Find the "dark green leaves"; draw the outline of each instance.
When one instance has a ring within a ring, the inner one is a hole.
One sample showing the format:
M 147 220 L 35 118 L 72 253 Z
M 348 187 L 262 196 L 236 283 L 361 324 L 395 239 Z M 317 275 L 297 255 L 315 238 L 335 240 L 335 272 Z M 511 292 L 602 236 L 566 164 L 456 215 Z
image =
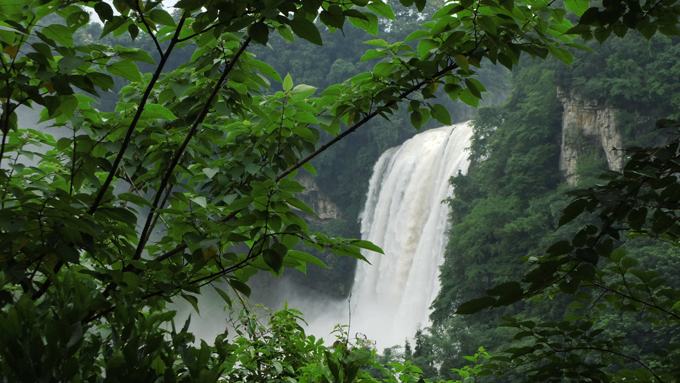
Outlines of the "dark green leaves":
M 110 5 L 105 2 L 100 2 L 96 4 L 95 3 L 94 9 L 102 21 L 112 20 L 113 16 L 113 10 Z
M 496 299 L 489 297 L 482 297 L 464 303 L 458 306 L 456 313 L 457 314 L 465 315 L 474 314 L 486 308 L 492 307 L 496 304 Z
M 432 106 L 431 113 L 432 117 L 442 124 L 447 125 L 451 125 L 452 121 L 450 115 L 448 111 L 443 105 L 439 104 L 434 104 L 436 105 Z
M 59 60 L 58 67 L 59 71 L 64 73 L 68 73 L 77 68 L 85 63 L 85 61 L 82 57 L 74 56 L 66 56 Z
M 293 31 L 296 35 L 313 43 L 317 45 L 323 45 L 322 39 L 320 34 L 315 24 L 307 19 L 303 17 L 296 17 L 292 20 L 290 20 L 290 26 Z
M 119 57 L 123 59 L 132 61 L 143 62 L 151 64 L 155 64 L 154 60 L 146 51 L 122 48 L 117 49 Z
M 267 44 L 269 37 L 269 30 L 267 26 L 264 22 L 259 22 L 251 25 L 248 31 L 251 38 L 256 42 L 263 45 Z

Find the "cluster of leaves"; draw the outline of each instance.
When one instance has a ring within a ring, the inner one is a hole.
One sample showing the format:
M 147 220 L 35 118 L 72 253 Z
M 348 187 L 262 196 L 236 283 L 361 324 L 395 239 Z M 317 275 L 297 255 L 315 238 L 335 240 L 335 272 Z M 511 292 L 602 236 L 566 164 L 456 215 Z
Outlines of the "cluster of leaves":
M 160 327 L 172 319 L 165 306 L 178 295 L 196 306 L 201 287 L 221 280 L 234 290 L 248 296 L 248 279 L 261 269 L 279 276 L 284 268 L 305 269 L 307 263 L 323 265 L 317 258 L 293 248 L 297 243 L 363 260 L 360 248 L 381 251 L 371 243 L 314 234 L 296 212 L 315 213 L 294 195 L 304 189 L 294 178 L 301 167 L 314 174 L 310 160 L 377 116 L 387 118 L 406 100 L 413 125 L 418 129 L 431 117 L 448 124 L 449 112 L 431 100 L 441 84 L 449 96 L 475 106 L 485 87 L 472 77 L 484 58 L 512 68 L 524 52 L 544 57 L 548 52 L 568 62 L 571 56 L 560 45 L 572 42 L 563 32 L 572 27 L 561 9 L 542 2 L 465 1 L 446 5 L 403 42 L 370 41 L 377 48 L 364 54 L 365 59 L 380 60 L 370 71 L 328 87 L 315 98 L 316 87 L 295 83 L 249 53 L 250 46 L 266 44 L 273 32 L 290 41 L 298 37 L 321 45 L 318 19 L 330 31 L 345 28 L 345 21 L 376 35 L 379 17 L 394 19 L 393 7 L 379 0 L 349 2 L 182 0 L 176 4 L 177 18 L 162 9 L 159 1 L 117 0 L 113 1 L 9 0 L 0 5 L 0 102 L 0 183 L 4 187 L 0 204 L 0 374 L 5 381 L 68 380 L 93 381 L 214 381 L 234 371 L 226 364 L 230 342 L 223 339 L 214 346 L 190 347 L 188 331 L 169 333 Z M 143 49 L 116 47 L 85 41 L 77 45 L 73 35 L 87 27 L 90 7 L 103 22 L 102 35 L 146 37 L 153 43 L 156 59 Z M 99 93 L 112 89 L 118 80 L 126 82 L 114 112 L 100 112 L 95 106 Z M 26 125 L 23 111 L 41 107 L 41 130 Z M 169 71 L 174 53 L 183 48 L 194 48 L 190 60 Z M 334 138 L 319 146 L 320 130 L 328 132 Z M 137 63 L 151 65 L 151 72 L 142 74 Z M 271 90 L 271 81 L 282 84 L 279 91 Z M 230 295 L 216 287 L 228 305 Z M 415 8 L 422 10 L 426 2 L 418 1 Z
M 622 174 L 611 174 L 609 183 L 571 192 L 576 197 L 564 210 L 559 225 L 564 225 L 585 214 L 597 216 L 596 224 L 583 225 L 570 241 L 558 241 L 548 248 L 545 255 L 539 258 L 531 257 L 533 264 L 521 282 L 506 282 L 488 291 L 486 296 L 459 305 L 458 313 L 469 314 L 490 306 L 506 306 L 526 297 L 540 300 L 562 294 L 570 296 L 570 313 L 559 321 L 533 321 L 507 317 L 504 326 L 520 330 L 514 337 L 522 345 L 505 350 L 505 354 L 492 358 L 498 364 L 489 364 L 489 369 L 504 366 L 530 366 L 525 372 L 532 381 L 559 381 L 563 379 L 599 381 L 674 381 L 679 377 L 680 345 L 676 328 L 680 317 L 680 289 L 677 284 L 669 283 L 656 270 L 638 266 L 639 260 L 629 256 L 622 246 L 641 237 L 677 244 L 680 231 L 678 224 L 678 165 L 680 140 L 674 139 L 666 145 L 643 149 L 629 149 L 630 158 Z M 623 321 L 645 321 L 647 326 L 665 335 L 652 344 L 644 344 L 648 352 L 641 354 L 625 350 L 626 335 L 610 336 L 606 324 L 613 325 L 604 320 L 613 312 L 621 315 Z M 677 129 L 677 122 L 662 119 L 658 124 L 668 129 Z M 605 370 L 613 361 L 624 367 L 613 372 Z
M 422 337 L 430 356 L 441 363 L 440 376 L 446 374 L 445 368 L 480 344 L 493 345 L 494 364 L 489 369 L 501 368 L 504 381 L 613 381 L 672 381 L 677 378 L 677 321 L 670 313 L 677 300 L 677 252 L 674 247 L 677 241 L 668 237 L 675 220 L 675 201 L 660 205 L 677 188 L 675 174 L 664 178 L 656 187 L 657 193 L 627 193 L 648 181 L 634 178 L 674 162 L 673 147 L 661 146 L 631 152 L 632 159 L 620 180 L 576 195 L 581 197 L 565 211 L 565 218 L 558 222 L 561 208 L 568 205 L 556 183 L 557 162 L 531 153 L 539 144 L 529 146 L 534 149 L 517 150 L 512 138 L 530 143 L 533 138 L 543 145 L 556 145 L 554 140 L 538 136 L 552 127 L 559 134 L 559 121 L 541 116 L 560 117 L 560 108 L 549 113 L 549 103 L 537 101 L 536 94 L 551 94 L 555 87 L 549 86 L 521 94 L 528 85 L 527 68 L 524 64 L 514 83 L 508 110 L 500 108 L 481 110 L 471 150 L 473 164 L 468 175 L 455 177 L 456 198 L 451 201 L 454 226 L 442 275 L 442 291 L 433 306 L 435 325 Z M 677 115 L 674 77 L 676 57 L 673 38 L 658 34 L 647 44 L 640 35 L 630 34 L 624 39 L 611 39 L 598 49 L 598 55 L 579 53 L 572 69 L 553 65 L 549 62 L 537 64 L 549 81 L 619 109 L 617 123 L 632 121 L 623 126 L 624 140 L 656 145 L 674 129 L 649 131 L 649 119 Z M 513 261 L 523 256 L 530 268 L 522 282 L 512 282 L 524 271 Z M 650 155 L 658 150 L 670 162 L 663 166 Z M 590 10 L 590 14 L 625 3 L 611 2 Z M 677 35 L 672 29 L 662 28 L 661 33 Z M 596 183 L 581 179 L 581 187 Z M 572 237 L 570 241 L 553 243 L 563 237 Z M 625 217 L 631 212 L 636 227 Z M 639 52 L 655 52 L 648 58 Z M 525 257 L 547 252 L 544 257 Z M 558 147 L 545 153 L 558 153 Z M 645 241 L 651 237 L 662 241 Z

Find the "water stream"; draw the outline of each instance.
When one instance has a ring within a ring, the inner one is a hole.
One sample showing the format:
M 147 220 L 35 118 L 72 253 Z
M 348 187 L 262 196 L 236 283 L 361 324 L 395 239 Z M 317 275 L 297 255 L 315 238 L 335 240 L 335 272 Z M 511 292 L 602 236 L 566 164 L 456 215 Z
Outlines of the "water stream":
M 467 148 L 470 144 L 473 128 L 466 122 L 420 133 L 400 146 L 387 150 L 375 165 L 364 210 L 361 215 L 362 239 L 368 240 L 384 249 L 385 255 L 370 252 L 367 256 L 372 265 L 360 262 L 356 274 L 351 301 L 351 333 L 357 331 L 376 341 L 378 349 L 404 343 L 405 338 L 413 336 L 417 328 L 429 325 L 430 306 L 439 289 L 438 268 L 443 262 L 443 256 L 447 242 L 448 206 L 441 202 L 454 193 L 448 179 L 460 171 L 465 173 L 469 165 Z

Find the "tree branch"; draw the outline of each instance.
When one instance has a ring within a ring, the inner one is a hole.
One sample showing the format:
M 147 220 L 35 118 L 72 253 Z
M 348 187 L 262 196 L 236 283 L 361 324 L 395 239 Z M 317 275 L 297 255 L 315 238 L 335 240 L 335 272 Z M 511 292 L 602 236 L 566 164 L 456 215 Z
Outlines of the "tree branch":
M 227 78 L 232 69 L 251 41 L 250 35 L 244 42 L 236 54 L 225 69 L 205 103 L 203 108 L 191 128 L 189 133 L 180 147 L 176 152 L 164 177 L 159 187 L 146 220 L 144 228 L 140 236 L 140 242 L 137 247 L 136 252 L 133 258 L 136 260 L 140 258 L 146 243 L 147 236 L 153 216 L 157 208 L 163 193 L 175 168 L 178 164 L 186 148 L 198 130 L 198 126 L 202 123 L 210 110 L 212 101 L 217 95 L 222 85 Z
M 124 156 L 126 150 L 130 143 L 137 124 L 139 122 L 145 106 L 154 88 L 154 86 L 161 76 L 164 67 L 171 53 L 178 41 L 179 35 L 187 16 L 185 13 L 179 23 L 176 31 L 165 53 L 161 57 L 161 59 L 141 99 L 137 110 L 134 116 L 119 152 L 115 159 L 111 169 L 107 177 L 95 199 L 91 207 L 86 213 L 92 215 L 95 213 L 108 189 Z

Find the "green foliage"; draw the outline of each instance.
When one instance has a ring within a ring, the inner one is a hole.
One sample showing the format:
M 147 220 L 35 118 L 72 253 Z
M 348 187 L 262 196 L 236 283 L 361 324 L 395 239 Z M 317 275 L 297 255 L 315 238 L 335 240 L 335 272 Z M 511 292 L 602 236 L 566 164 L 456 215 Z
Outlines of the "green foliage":
M 675 381 L 677 331 L 675 321 L 662 312 L 671 306 L 655 294 L 675 294 L 677 269 L 672 269 L 677 253 L 674 247 L 648 241 L 640 246 L 640 237 L 650 235 L 668 241 L 667 233 L 634 233 L 626 242 L 627 229 L 654 226 L 655 217 L 664 222 L 655 224 L 659 230 L 673 229 L 673 202 L 653 214 L 648 205 L 656 206 L 660 192 L 647 194 L 636 204 L 628 193 L 636 188 L 622 183 L 596 187 L 605 160 L 599 152 L 579 157 L 578 171 L 582 187 L 592 186 L 599 196 L 586 199 L 593 191 L 573 195 L 582 196 L 570 205 L 560 193 L 569 189 L 560 185 L 557 162 L 531 153 L 542 145 L 553 145 L 545 154 L 558 154 L 559 107 L 549 113 L 554 83 L 583 97 L 617 109 L 617 126 L 623 127 L 624 139 L 627 144 L 658 145 L 675 134 L 675 130 L 649 130 L 649 120 L 677 117 L 675 101 L 676 76 L 672 75 L 678 56 L 673 37 L 657 35 L 647 43 L 639 35 L 630 34 L 624 39 L 609 39 L 592 54 L 574 51 L 576 59 L 571 69 L 548 61 L 536 64 L 533 74 L 524 64 L 515 76 L 508 110 L 501 107 L 480 110 L 470 153 L 473 163 L 468 175 L 453 178 L 456 198 L 451 200 L 453 228 L 441 276 L 442 290 L 433 305 L 435 326 L 427 331 L 431 357 L 442 362 L 438 376 L 446 376 L 448 368 L 481 344 L 490 345 L 495 364 L 485 366 L 504 375 L 501 381 L 618 381 L 622 379 L 645 381 Z M 649 176 L 645 158 L 652 164 L 654 149 L 671 155 L 664 145 L 634 155 L 622 179 L 638 172 Z M 635 257 L 622 258 L 620 266 L 603 265 L 602 256 L 620 246 L 635 250 Z M 667 165 L 668 176 L 658 187 L 675 190 L 673 170 Z M 535 85 L 543 71 L 544 90 L 519 93 Z M 567 7 L 579 15 L 581 4 L 566 2 Z M 658 303 L 662 310 L 642 304 L 635 299 Z M 532 143 L 523 147 L 513 142 L 515 136 Z M 553 135 L 527 139 L 547 131 L 552 125 Z M 611 12 L 613 8 L 601 8 L 588 12 Z M 525 265 L 517 264 L 516 259 L 525 260 Z M 652 274 L 664 270 L 663 277 Z M 520 284 L 517 275 L 525 275 Z
M 522 381 L 541 382 L 585 381 L 603 382 L 618 381 L 675 381 L 680 377 L 679 362 L 677 301 L 680 296 L 677 264 L 678 222 L 677 217 L 678 157 L 677 120 L 660 120 L 652 140 L 654 147 L 628 149 L 629 160 L 621 174 L 610 173 L 594 183 L 595 169 L 602 167 L 602 157 L 595 154 L 579 159 L 579 174 L 591 178 L 569 194 L 573 200 L 563 209 L 557 234 L 544 234 L 550 241 L 543 240 L 544 247 L 527 250 L 520 248 L 527 266 L 511 272 L 524 277 L 520 281 L 505 271 L 494 276 L 491 286 L 456 303 L 458 314 L 476 314 L 465 319 L 439 317 L 443 328 L 450 331 L 462 328 L 459 323 L 467 324 L 473 340 L 489 342 L 477 335 L 488 327 L 473 323 L 504 315 L 503 322 L 495 331 L 507 330 L 498 341 L 507 345 L 493 351 L 492 363 L 484 367 L 513 382 L 515 372 L 520 372 Z M 452 242 L 467 240 L 465 229 L 479 206 L 490 201 L 490 196 L 478 201 L 461 201 L 462 218 L 454 217 L 460 224 L 454 227 Z M 673 109 L 673 97 L 668 97 L 643 112 L 662 118 Z M 616 76 L 611 72 L 605 72 L 608 80 L 594 84 L 605 89 L 616 89 L 611 85 L 630 81 L 629 72 Z M 611 55 L 617 57 L 637 48 L 639 40 L 630 38 L 628 44 L 615 40 L 611 45 L 620 44 Z M 454 182 L 463 187 L 463 196 L 474 195 L 467 189 L 474 185 L 474 177 L 459 177 Z M 622 92 L 631 100 L 644 98 L 650 88 L 642 85 L 639 89 Z M 633 100 L 629 104 L 609 98 L 606 103 L 635 111 L 639 104 Z M 482 171 L 487 161 L 493 163 L 494 153 L 479 151 Z M 628 142 L 640 141 L 641 130 L 627 131 Z M 494 243 L 507 224 L 485 240 Z M 590 63 L 586 62 L 576 65 L 572 73 L 577 74 Z M 603 55 L 596 59 L 621 64 L 617 59 Z M 465 291 L 454 283 L 448 282 L 449 291 Z M 517 246 L 507 246 L 502 258 L 513 253 Z M 646 63 L 642 61 L 629 69 L 644 70 Z M 452 307 L 439 306 L 442 314 L 451 313 Z M 603 72 L 591 72 L 588 78 L 597 79 Z M 659 144 L 663 137 L 672 137 L 670 141 Z M 461 345 L 471 345 L 464 336 Z M 494 264 L 493 270 L 499 270 L 501 266 Z M 651 77 L 664 75 L 652 72 Z M 476 190 L 487 190 L 478 185 Z
M 295 195 L 305 190 L 295 178 L 300 168 L 315 174 L 311 160 L 378 116 L 388 121 L 407 99 L 405 110 L 418 129 L 432 117 L 448 122 L 447 115 L 434 99 L 438 89 L 470 105 L 477 105 L 486 88 L 474 77 L 484 59 L 513 68 L 523 52 L 544 58 L 546 50 L 564 60 L 562 45 L 571 36 L 552 37 L 572 25 L 567 19 L 544 17 L 546 8 L 519 2 L 472 1 L 444 6 L 419 28 L 419 35 L 408 41 L 379 42 L 374 50 L 380 53 L 364 72 L 326 87 L 308 85 L 254 55 L 253 48 L 278 38 L 322 45 L 329 33 L 354 27 L 376 35 L 382 18 L 396 18 L 393 6 L 378 0 L 348 2 L 180 0 L 173 16 L 154 1 L 118 0 L 112 1 L 15 0 L 0 6 L 0 102 L 0 183 L 3 191 L 0 203 L 0 375 L 6 381 L 213 381 L 238 375 L 254 379 L 298 376 L 303 366 L 313 369 L 321 356 L 315 341 L 296 342 L 301 330 L 292 324 L 297 313 L 288 311 L 274 317 L 272 336 L 254 332 L 232 341 L 221 335 L 212 347 L 204 342 L 196 346 L 187 326 L 177 332 L 167 305 L 179 296 L 197 309 L 201 287 L 222 281 L 237 295 L 250 295 L 249 278 L 261 270 L 278 276 L 286 269 L 306 270 L 307 263 L 322 263 L 295 247 L 299 244 L 362 261 L 361 249 L 376 249 L 371 244 L 311 232 L 308 223 L 295 212 L 315 213 Z M 357 370 L 370 354 L 360 348 L 339 356 L 323 351 L 327 367 L 321 379 L 350 382 L 362 376 Z M 19 113 L 30 108 L 39 110 L 43 130 L 28 126 Z M 397 372 L 384 378 L 396 382 L 397 376 L 418 378 L 419 371 L 407 364 L 392 367 Z M 100 110 L 95 105 L 109 91 L 117 91 L 118 101 Z M 134 47 L 114 44 L 122 35 L 138 41 Z M 99 15 L 103 26 L 88 25 L 90 10 Z M 310 347 L 313 359 L 305 359 L 298 347 Z M 223 291 L 219 294 L 229 306 L 233 296 Z M 422 12 L 427 3 L 417 0 L 415 7 Z

